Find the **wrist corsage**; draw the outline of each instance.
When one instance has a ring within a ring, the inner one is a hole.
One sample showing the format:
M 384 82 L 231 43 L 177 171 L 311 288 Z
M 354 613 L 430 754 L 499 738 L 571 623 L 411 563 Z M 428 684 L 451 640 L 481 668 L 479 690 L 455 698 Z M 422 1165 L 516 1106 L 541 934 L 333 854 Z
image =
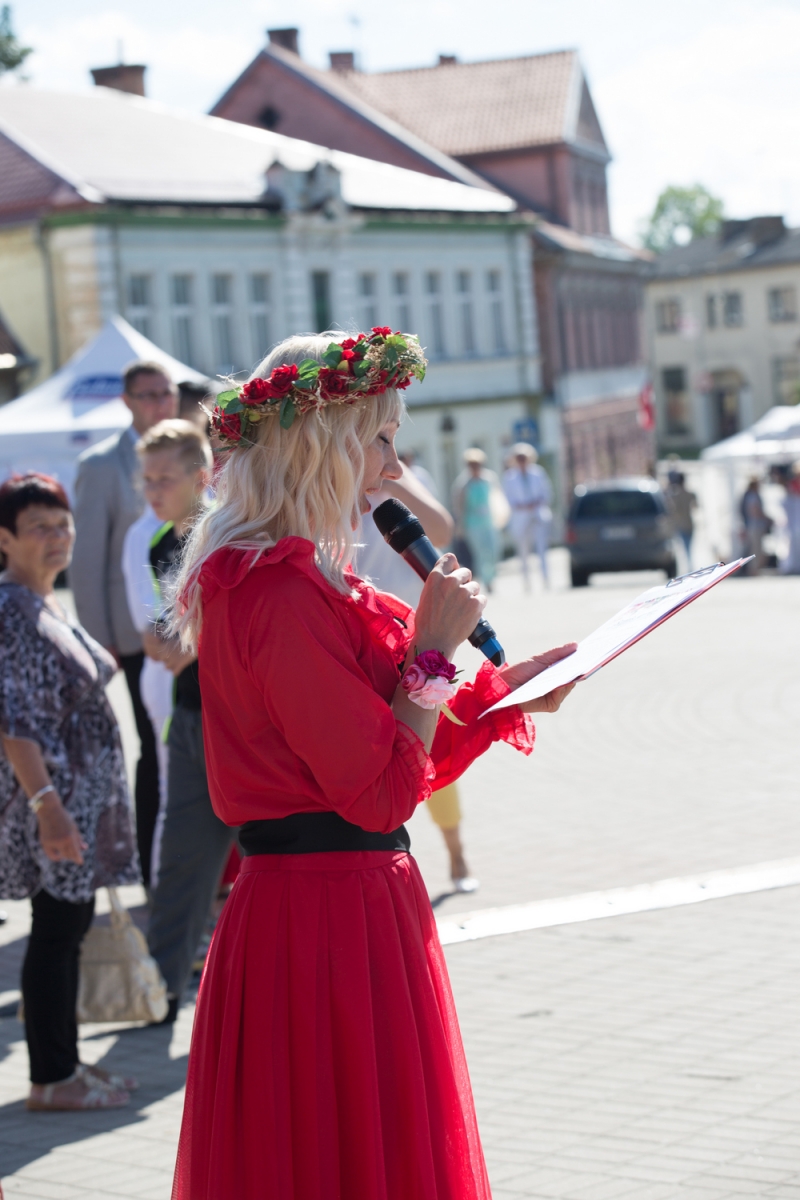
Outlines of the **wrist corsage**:
M 418 655 L 407 669 L 402 679 L 402 686 L 412 702 L 425 709 L 431 710 L 450 701 L 456 694 L 457 686 L 454 681 L 457 674 L 456 668 L 439 650 L 429 650 Z

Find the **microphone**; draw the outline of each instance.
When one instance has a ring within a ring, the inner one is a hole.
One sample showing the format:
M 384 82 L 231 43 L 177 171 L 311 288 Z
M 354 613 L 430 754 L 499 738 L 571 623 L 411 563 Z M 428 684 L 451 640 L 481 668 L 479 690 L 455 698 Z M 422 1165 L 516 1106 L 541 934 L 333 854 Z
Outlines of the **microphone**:
M 440 557 L 425 533 L 421 523 L 401 501 L 391 498 L 379 505 L 372 513 L 377 528 L 389 546 L 403 557 L 422 580 L 426 579 Z M 468 639 L 471 645 L 480 650 L 495 666 L 500 667 L 506 662 L 505 655 L 493 627 L 482 617 Z

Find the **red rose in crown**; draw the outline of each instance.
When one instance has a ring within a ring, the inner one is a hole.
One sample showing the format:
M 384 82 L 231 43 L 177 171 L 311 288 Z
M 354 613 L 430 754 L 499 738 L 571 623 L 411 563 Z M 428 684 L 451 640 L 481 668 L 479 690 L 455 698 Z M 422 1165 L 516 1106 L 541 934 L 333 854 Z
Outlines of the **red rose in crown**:
M 250 428 L 263 416 L 278 415 L 282 428 L 289 429 L 296 416 L 334 404 L 353 404 L 383 393 L 390 388 L 405 390 L 413 378 L 424 380 L 426 361 L 417 337 L 393 331 L 387 326 L 373 328 L 370 334 L 361 333 L 329 344 L 319 359 L 307 359 L 298 365 L 293 363 L 275 367 L 268 378 L 258 377 L 218 395 L 212 418 L 213 427 L 221 439 L 235 445 L 251 446 Z

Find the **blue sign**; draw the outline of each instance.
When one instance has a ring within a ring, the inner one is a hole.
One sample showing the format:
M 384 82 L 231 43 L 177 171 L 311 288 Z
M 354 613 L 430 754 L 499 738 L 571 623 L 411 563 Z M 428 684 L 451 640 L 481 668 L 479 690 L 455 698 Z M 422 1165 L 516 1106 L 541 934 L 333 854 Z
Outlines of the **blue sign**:
M 512 427 L 512 440 L 515 442 L 523 442 L 532 445 L 538 449 L 539 445 L 539 425 L 537 420 L 531 417 L 526 417 L 515 422 Z
M 96 375 L 81 377 L 75 380 L 66 392 L 65 399 L 72 400 L 92 401 L 96 403 L 117 398 L 122 395 L 123 387 L 123 380 L 121 375 Z

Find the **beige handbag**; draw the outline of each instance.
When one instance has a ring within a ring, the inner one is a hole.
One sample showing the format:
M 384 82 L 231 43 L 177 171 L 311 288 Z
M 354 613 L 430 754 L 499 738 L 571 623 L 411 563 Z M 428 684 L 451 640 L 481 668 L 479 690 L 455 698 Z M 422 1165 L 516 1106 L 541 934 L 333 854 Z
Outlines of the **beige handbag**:
M 135 1021 L 158 1022 L 166 1016 L 168 1009 L 167 988 L 156 962 L 149 954 L 145 939 L 122 904 L 114 887 L 107 887 L 112 914 L 110 926 L 93 925 L 84 938 L 81 948 L 77 1020 L 81 1023 L 102 1023 Z

